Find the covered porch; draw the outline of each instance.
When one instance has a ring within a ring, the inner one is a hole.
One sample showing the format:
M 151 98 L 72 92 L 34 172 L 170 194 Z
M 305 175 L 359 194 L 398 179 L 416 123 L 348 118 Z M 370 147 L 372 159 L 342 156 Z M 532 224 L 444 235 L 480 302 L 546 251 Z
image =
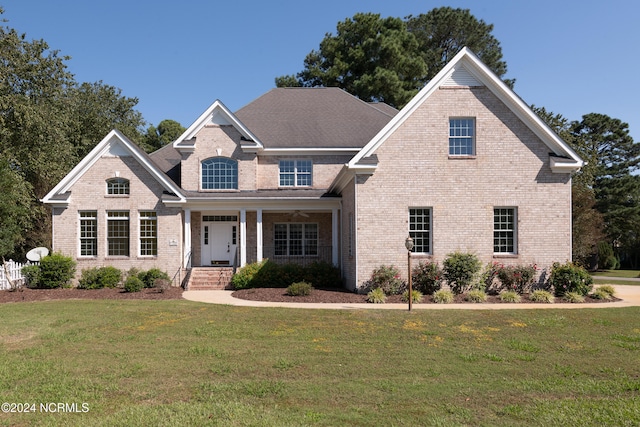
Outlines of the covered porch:
M 183 207 L 184 241 L 184 250 L 183 268 L 215 266 L 242 267 L 248 263 L 257 262 L 268 259 L 280 264 L 291 263 L 306 265 L 318 261 L 340 266 L 340 197 L 308 196 L 297 200 L 263 197 L 259 200 L 229 200 L 229 196 L 212 200 L 192 202 Z

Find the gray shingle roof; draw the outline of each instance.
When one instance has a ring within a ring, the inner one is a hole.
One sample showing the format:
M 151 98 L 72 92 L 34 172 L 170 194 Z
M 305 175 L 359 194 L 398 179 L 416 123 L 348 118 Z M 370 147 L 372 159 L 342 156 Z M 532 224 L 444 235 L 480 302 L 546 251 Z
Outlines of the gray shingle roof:
M 397 110 L 385 104 L 372 104 L 364 102 L 339 88 L 277 88 L 268 92 L 236 112 L 236 117 L 251 130 L 267 148 L 360 148 L 367 144 L 396 114 Z

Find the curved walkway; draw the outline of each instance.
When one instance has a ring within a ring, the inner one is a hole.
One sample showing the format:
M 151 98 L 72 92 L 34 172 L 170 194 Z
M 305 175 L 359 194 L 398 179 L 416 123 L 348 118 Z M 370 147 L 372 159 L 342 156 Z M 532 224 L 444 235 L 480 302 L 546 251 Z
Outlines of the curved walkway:
M 462 304 L 413 304 L 413 310 L 433 309 L 431 310 L 451 309 L 497 310 L 504 309 L 554 309 L 604 308 L 640 306 L 640 286 L 624 285 L 614 285 L 616 296 L 622 300 L 610 303 L 576 304 L 567 303 L 545 304 L 513 304 L 509 303 L 493 304 L 472 303 Z M 358 303 L 296 303 L 253 301 L 240 299 L 232 297 L 233 291 L 225 290 L 213 290 L 209 291 L 197 290 L 195 291 L 185 291 L 182 297 L 188 300 L 206 303 L 253 307 L 281 307 L 315 309 L 398 309 L 407 310 L 407 304 L 380 304 Z

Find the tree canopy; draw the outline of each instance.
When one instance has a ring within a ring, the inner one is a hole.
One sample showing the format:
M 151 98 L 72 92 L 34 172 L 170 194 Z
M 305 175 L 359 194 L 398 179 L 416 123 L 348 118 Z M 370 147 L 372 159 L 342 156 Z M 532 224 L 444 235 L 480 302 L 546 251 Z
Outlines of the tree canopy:
M 499 77 L 503 77 L 507 68 L 502 56 L 500 44 L 491 33 L 493 26 L 475 18 L 468 9 L 455 9 L 448 7 L 441 7 L 416 17 L 410 16 L 404 19 L 391 17 L 383 19 L 379 14 L 359 13 L 337 24 L 336 34 L 327 33 L 321 42 L 318 50 L 312 50 L 304 60 L 304 69 L 295 75 L 276 77 L 276 87 L 300 86 L 307 87 L 339 87 L 366 101 L 381 101 L 400 109 L 456 54 L 465 46 L 471 48 Z M 506 80 L 507 84 L 512 85 L 513 80 Z

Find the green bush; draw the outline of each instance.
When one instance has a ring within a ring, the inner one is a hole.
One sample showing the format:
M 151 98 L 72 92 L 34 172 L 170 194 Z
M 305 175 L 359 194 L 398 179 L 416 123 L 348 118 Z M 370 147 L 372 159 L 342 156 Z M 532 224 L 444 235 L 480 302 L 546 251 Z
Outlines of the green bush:
M 106 267 L 84 269 L 81 274 L 81 278 L 79 279 L 78 288 L 83 289 L 113 288 L 119 285 L 122 279 L 122 272 L 117 268 L 110 266 L 104 266 Z
M 153 268 L 147 271 L 142 271 L 138 273 L 138 277 L 144 284 L 144 288 L 151 288 L 155 287 L 155 283 L 157 279 L 171 280 L 170 279 L 167 273 L 157 268 Z
M 566 292 L 563 298 L 570 303 L 582 303 L 585 301 L 585 297 L 582 295 L 576 292 Z
M 471 288 L 476 280 L 481 268 L 481 262 L 474 254 L 468 253 L 455 252 L 448 255 L 443 264 L 444 276 L 451 289 L 455 294 L 459 294 L 463 293 Z
M 448 304 L 453 302 L 454 300 L 454 293 L 449 290 L 443 289 L 441 289 L 433 293 L 433 300 L 435 303 Z
M 477 303 L 479 303 L 486 302 L 487 298 L 486 294 L 483 290 L 479 289 L 476 289 L 469 291 L 466 296 L 466 300 L 470 302 Z
M 138 277 L 134 275 L 132 275 L 127 278 L 124 284 L 124 288 L 126 292 L 140 292 L 145 286 L 144 287 L 144 282 Z
M 387 295 L 394 295 L 401 294 L 405 289 L 406 285 L 400 278 L 400 271 L 394 266 L 388 266 L 382 265 L 374 270 L 370 279 L 367 285 L 367 288 L 372 290 L 380 288 Z
M 614 270 L 620 268 L 620 261 L 615 255 L 612 245 L 605 241 L 601 241 L 597 243 L 598 263 L 598 268 L 608 270 Z
M 31 288 L 35 288 L 39 286 L 40 278 L 40 266 L 36 264 L 31 264 L 23 267 L 21 271 L 24 278 L 26 282 L 26 286 Z
M 521 297 L 517 292 L 513 291 L 505 291 L 501 293 L 500 293 L 499 297 L 502 302 L 513 303 L 519 303 L 521 299 Z
M 254 286 L 254 278 L 261 268 L 266 264 L 268 260 L 264 260 L 259 262 L 250 263 L 239 269 L 233 276 L 231 280 L 231 283 L 235 289 L 245 289 L 252 288 L 258 286 Z
M 412 290 L 412 296 L 411 294 L 412 302 L 413 303 L 419 303 L 421 302 L 423 297 L 423 293 L 419 290 Z M 407 290 L 405 291 L 404 291 L 401 297 L 401 301 L 408 303 L 409 299 L 409 291 Z
M 367 301 L 370 303 L 378 303 L 380 304 L 385 302 L 386 300 L 386 295 L 384 291 L 380 288 L 376 288 L 367 293 Z
M 290 296 L 307 296 L 311 294 L 313 287 L 309 283 L 305 282 L 296 282 L 287 287 L 286 293 Z
M 315 288 L 339 288 L 343 286 L 340 269 L 328 262 L 314 262 L 304 268 L 304 282 L 312 283 Z
M 506 266 L 499 264 L 497 271 L 497 276 L 501 284 L 501 289 L 516 291 L 517 293 L 522 294 L 529 291 L 534 281 L 536 274 L 536 265 L 524 265 Z
M 438 264 L 434 262 L 421 262 L 412 270 L 412 279 L 413 287 L 424 294 L 430 295 L 441 288 L 443 277 L 443 273 Z
M 555 299 L 552 293 L 549 292 L 544 290 L 538 289 L 539 290 L 534 290 L 530 295 L 530 300 L 534 302 L 549 303 L 554 303 Z
M 601 288 L 597 288 L 591 295 L 592 298 L 603 300 L 610 300 L 613 298 L 610 293 L 605 290 Z
M 42 258 L 40 262 L 40 273 L 38 287 L 46 288 L 53 289 L 51 288 L 69 287 L 76 271 L 76 262 L 70 257 L 65 256 L 59 253 L 53 253 Z
M 479 288 L 481 288 L 486 292 L 498 292 L 501 287 L 496 284 L 500 282 L 496 279 L 498 278 L 498 272 L 500 268 L 501 264 L 494 262 L 487 264 L 482 273 L 480 284 Z
M 554 289 L 555 295 L 561 297 L 568 292 L 576 292 L 584 296 L 590 292 L 593 286 L 593 279 L 584 268 L 570 262 L 565 264 L 553 263 L 549 281 Z

